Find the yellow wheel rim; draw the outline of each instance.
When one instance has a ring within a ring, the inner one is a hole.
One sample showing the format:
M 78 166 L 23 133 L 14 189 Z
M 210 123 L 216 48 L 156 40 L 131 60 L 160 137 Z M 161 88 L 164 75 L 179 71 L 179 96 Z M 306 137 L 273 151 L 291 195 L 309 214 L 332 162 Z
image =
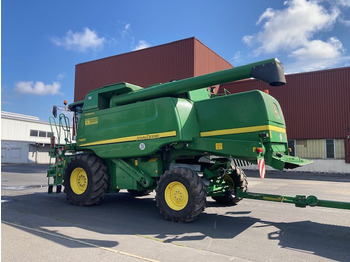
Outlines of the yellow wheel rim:
M 230 190 L 233 190 L 234 188 L 234 182 L 231 176 L 229 175 L 225 175 L 224 180 L 226 183 L 230 184 Z
M 83 168 L 77 167 L 72 172 L 70 178 L 70 185 L 72 190 L 75 194 L 79 195 L 83 194 L 86 190 L 88 185 L 88 177 Z
M 178 182 L 171 182 L 167 187 L 165 190 L 165 200 L 168 206 L 172 209 L 177 211 L 181 210 L 186 207 L 186 206 L 188 202 L 188 192 L 186 188 L 182 183 Z

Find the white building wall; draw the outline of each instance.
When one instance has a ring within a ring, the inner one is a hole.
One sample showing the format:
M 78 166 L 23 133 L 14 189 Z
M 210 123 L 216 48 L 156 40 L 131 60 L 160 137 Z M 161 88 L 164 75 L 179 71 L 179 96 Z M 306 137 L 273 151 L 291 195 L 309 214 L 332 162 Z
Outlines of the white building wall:
M 6 112 L 1 112 L 1 163 L 40 163 L 45 164 L 50 162 L 49 152 L 50 146 L 50 137 L 51 129 L 49 123 L 41 121 L 36 117 L 12 113 Z M 42 136 L 44 133 L 46 137 L 37 136 L 31 136 L 31 130 L 41 131 Z M 57 137 L 57 130 L 53 130 L 55 136 Z M 61 144 L 65 143 L 61 137 Z
M 27 142 L 15 141 L 6 141 L 2 140 L 1 147 L 1 162 L 4 163 L 29 163 L 28 155 L 29 153 L 29 143 Z
M 297 156 L 310 159 L 326 159 L 326 139 L 309 139 L 307 140 L 294 140 L 296 141 L 296 145 L 295 150 Z M 344 139 L 334 139 L 334 159 L 345 159 L 345 143 Z
M 50 143 L 50 137 L 34 137 L 30 136 L 30 130 L 36 130 L 40 131 L 51 132 L 49 123 L 37 121 L 35 121 L 16 119 L 4 118 L 7 116 L 2 116 L 1 130 L 2 134 L 1 136 L 2 140 L 26 141 L 38 143 Z

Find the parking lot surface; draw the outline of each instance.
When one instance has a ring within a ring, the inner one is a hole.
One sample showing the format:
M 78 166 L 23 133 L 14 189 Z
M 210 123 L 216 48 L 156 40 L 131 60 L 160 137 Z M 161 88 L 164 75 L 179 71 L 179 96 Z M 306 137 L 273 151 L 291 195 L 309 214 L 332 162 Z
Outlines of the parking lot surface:
M 2 261 L 163 261 L 350 261 L 350 210 L 346 210 L 316 207 L 298 208 L 290 204 L 245 199 L 233 206 L 221 206 L 208 197 L 207 207 L 198 219 L 186 224 L 174 223 L 164 220 L 159 213 L 154 200 L 155 196 L 154 192 L 148 196 L 135 198 L 125 191 L 115 194 L 107 194 L 101 205 L 90 207 L 79 207 L 69 204 L 64 194 L 47 194 L 46 165 L 2 165 L 1 177 L 2 195 L 1 212 L 2 226 L 1 235 Z M 264 193 L 290 195 L 314 195 L 322 199 L 350 202 L 350 175 L 343 174 L 287 173 L 269 171 L 265 179 L 260 179 L 256 171 L 248 171 L 249 191 Z

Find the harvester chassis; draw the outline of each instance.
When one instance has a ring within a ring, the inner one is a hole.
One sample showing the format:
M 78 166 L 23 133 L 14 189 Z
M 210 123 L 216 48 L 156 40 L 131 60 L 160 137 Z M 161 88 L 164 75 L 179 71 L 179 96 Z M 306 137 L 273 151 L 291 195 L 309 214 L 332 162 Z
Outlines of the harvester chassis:
M 57 135 L 51 138 L 50 156 L 54 161 L 47 173 L 50 194 L 56 185 L 56 192 L 60 193 L 63 185 L 68 200 L 74 205 L 87 206 L 99 204 L 104 198 L 106 193 L 117 193 L 121 190 L 127 190 L 134 196 L 147 194 L 156 190 L 156 204 L 165 219 L 177 222 L 190 222 L 197 218 L 206 206 L 206 198 L 211 197 L 220 204 L 231 205 L 244 198 L 293 203 L 301 207 L 308 205 L 350 209 L 349 203 L 319 200 L 315 197 L 297 196 L 293 197 L 249 193 L 247 189 L 247 181 L 243 170 L 232 163 L 234 158 L 247 163 L 258 164 L 260 175 L 265 176 L 265 164 L 279 170 L 295 168 L 310 163 L 311 161 L 290 155 L 283 113 L 277 100 L 264 92 L 256 90 L 221 96 L 211 96 L 208 90 L 211 86 L 253 77 L 273 86 L 280 86 L 286 84 L 282 64 L 276 59 L 267 60 L 200 76 L 153 86 L 146 88 L 126 83 L 119 83 L 99 88 L 88 93 L 84 101 L 79 101 L 64 107 L 64 111 L 73 111 L 73 141 L 68 117 L 63 113 L 59 115 L 58 125 L 54 118 L 50 117 L 51 131 Z M 55 116 L 59 107 L 55 106 L 53 111 Z

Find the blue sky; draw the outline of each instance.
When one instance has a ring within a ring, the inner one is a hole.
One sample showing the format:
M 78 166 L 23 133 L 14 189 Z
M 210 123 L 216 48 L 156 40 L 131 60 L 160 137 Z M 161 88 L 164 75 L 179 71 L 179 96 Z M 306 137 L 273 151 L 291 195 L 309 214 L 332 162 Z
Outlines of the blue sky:
M 47 121 L 54 104 L 61 105 L 64 98 L 73 103 L 75 65 L 80 63 L 162 44 L 194 36 L 232 64 L 236 66 L 277 56 L 284 63 L 286 73 L 304 72 L 339 67 L 350 66 L 350 0 L 321 0 L 317 1 L 295 0 L 283 1 L 269 0 L 265 1 L 253 0 L 215 0 L 169 1 L 103 0 L 99 1 L 85 0 L 70 1 L 66 0 L 55 1 L 39 0 L 2 0 L 1 5 L 1 110 L 18 113 L 37 116 L 42 120 Z

